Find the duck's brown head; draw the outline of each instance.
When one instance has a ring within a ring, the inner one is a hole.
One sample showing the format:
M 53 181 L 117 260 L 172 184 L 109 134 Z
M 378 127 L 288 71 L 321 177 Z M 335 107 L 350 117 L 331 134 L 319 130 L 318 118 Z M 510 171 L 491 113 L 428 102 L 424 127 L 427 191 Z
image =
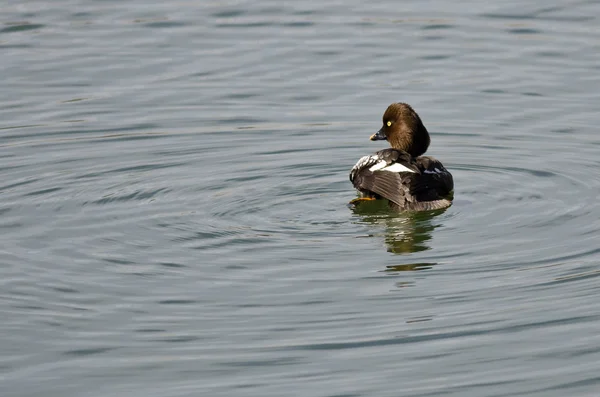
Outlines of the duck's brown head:
M 417 113 L 413 110 L 411 106 L 405 103 L 393 103 L 388 107 L 383 116 L 383 125 L 381 129 L 370 137 L 370 140 L 388 140 L 391 146 L 396 149 L 405 151 L 415 157 L 417 157 L 425 153 L 430 143 L 430 138 L 428 132 Z

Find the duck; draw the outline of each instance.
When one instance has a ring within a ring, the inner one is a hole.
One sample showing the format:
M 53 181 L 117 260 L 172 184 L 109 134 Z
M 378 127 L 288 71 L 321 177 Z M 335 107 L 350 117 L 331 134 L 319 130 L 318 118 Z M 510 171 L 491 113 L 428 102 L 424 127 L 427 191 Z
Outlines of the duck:
M 355 206 L 367 201 L 378 200 L 387 200 L 391 208 L 398 211 L 424 211 L 446 209 L 452 204 L 454 184 L 452 175 L 437 159 L 424 155 L 430 145 L 430 136 L 420 117 L 409 104 L 400 102 L 389 105 L 383 115 L 383 125 L 376 133 L 370 136 L 371 141 L 387 140 L 391 147 L 360 158 L 350 171 L 349 179 L 358 192 L 359 197 L 349 202 Z

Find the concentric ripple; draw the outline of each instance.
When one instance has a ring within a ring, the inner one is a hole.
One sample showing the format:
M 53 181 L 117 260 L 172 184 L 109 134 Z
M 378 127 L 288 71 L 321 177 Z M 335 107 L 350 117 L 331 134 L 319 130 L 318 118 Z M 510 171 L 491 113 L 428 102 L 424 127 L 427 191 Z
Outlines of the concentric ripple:
M 1 78 L 0 118 L 0 396 L 142 396 L 147 397 L 228 396 L 518 396 L 553 397 L 597 395 L 600 369 L 599 239 L 600 139 L 597 132 L 600 84 L 596 2 L 506 4 L 495 2 L 343 2 L 216 1 L 212 2 L 76 1 L 4 1 L 0 22 Z M 418 111 L 433 137 L 428 154 L 437 157 L 455 176 L 454 204 L 443 212 L 395 214 L 385 207 L 347 207 L 355 195 L 347 173 L 358 158 L 387 146 L 367 140 L 380 126 L 382 110 L 393 101 L 407 101 Z

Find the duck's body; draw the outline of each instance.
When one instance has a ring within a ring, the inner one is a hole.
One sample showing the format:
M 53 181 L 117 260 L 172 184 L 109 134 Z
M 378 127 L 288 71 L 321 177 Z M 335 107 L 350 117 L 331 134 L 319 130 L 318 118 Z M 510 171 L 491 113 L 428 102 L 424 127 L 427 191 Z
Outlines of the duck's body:
M 364 200 L 385 199 L 389 201 L 391 207 L 397 210 L 419 211 L 440 209 L 450 207 L 453 188 L 453 177 L 441 163 L 433 157 L 423 156 L 429 145 L 430 140 L 429 135 L 419 117 L 409 105 L 402 103 L 396 103 L 389 106 L 383 117 L 383 127 L 375 134 L 371 136 L 371 140 L 388 140 L 392 147 L 361 158 L 352 169 L 350 173 L 350 180 L 362 197 L 351 202 L 356 203 Z

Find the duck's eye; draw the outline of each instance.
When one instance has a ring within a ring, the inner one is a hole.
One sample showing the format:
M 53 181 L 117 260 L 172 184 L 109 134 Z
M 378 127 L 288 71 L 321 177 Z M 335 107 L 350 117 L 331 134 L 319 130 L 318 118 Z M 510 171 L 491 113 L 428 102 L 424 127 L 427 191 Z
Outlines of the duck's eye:
M 386 123 L 388 127 L 391 126 L 392 122 L 391 121 L 387 121 L 387 123 Z

